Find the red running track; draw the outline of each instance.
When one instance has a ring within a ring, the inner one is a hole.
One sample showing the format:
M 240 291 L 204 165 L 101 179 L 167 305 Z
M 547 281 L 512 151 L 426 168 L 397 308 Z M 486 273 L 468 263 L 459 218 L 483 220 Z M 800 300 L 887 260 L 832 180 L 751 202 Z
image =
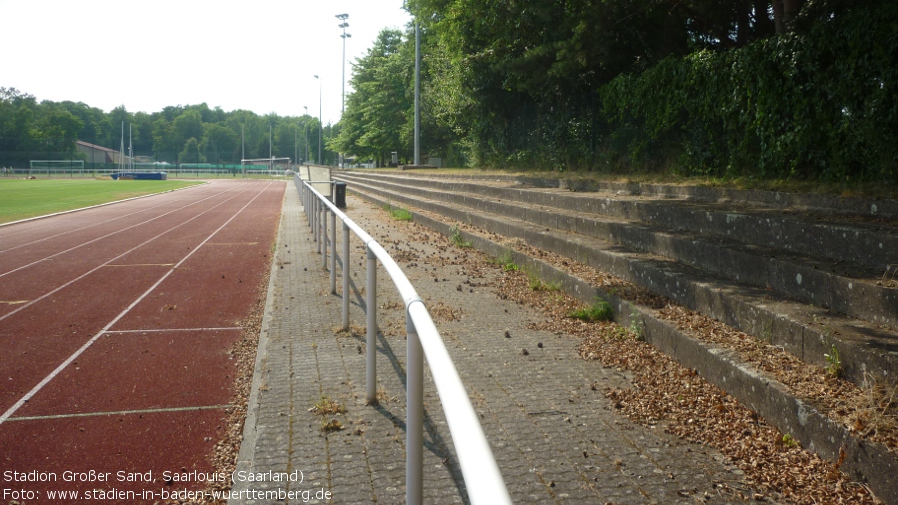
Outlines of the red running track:
M 220 181 L 184 190 L 0 228 L 0 491 L 0 503 L 66 502 L 49 498 L 49 491 L 135 491 L 120 502 L 160 501 L 162 490 L 200 490 L 206 487 L 199 475 L 213 472 L 210 455 L 227 430 L 227 408 L 233 398 L 236 367 L 228 350 L 243 334 L 238 322 L 249 315 L 270 260 L 285 189 L 282 181 Z M 164 472 L 176 473 L 174 481 L 164 482 Z M 83 478 L 70 483 L 66 478 L 81 473 Z M 138 476 L 150 478 L 150 482 L 130 481 Z M 186 473 L 190 482 L 176 479 Z

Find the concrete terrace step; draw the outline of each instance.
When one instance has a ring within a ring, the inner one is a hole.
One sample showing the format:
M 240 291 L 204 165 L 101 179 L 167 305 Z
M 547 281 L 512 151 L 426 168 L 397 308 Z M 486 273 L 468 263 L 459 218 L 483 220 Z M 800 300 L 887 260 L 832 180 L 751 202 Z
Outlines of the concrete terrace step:
M 421 197 L 377 187 L 354 180 L 349 187 L 351 191 L 383 201 L 390 201 L 439 214 L 450 220 L 468 223 L 508 237 L 520 237 L 532 246 L 566 256 L 641 286 L 747 333 L 785 348 L 805 361 L 826 366 L 825 355 L 833 344 L 838 347 L 845 375 L 851 380 L 862 383 L 865 373 L 891 377 L 898 364 L 898 340 L 894 333 L 867 322 L 831 314 L 822 309 L 778 297 L 767 290 L 738 283 L 686 265 L 590 237 L 550 229 L 508 216 L 499 216 Z
M 841 469 L 869 486 L 884 503 L 898 503 L 898 488 L 895 484 L 894 473 L 898 465 L 895 455 L 882 446 L 856 437 L 851 431 L 828 418 L 812 405 L 797 397 L 775 379 L 742 360 L 734 352 L 712 344 L 702 343 L 683 333 L 676 326 L 658 318 L 654 309 L 622 299 L 612 291 L 608 291 L 526 253 L 515 251 L 511 256 L 517 264 L 538 273 L 542 279 L 558 282 L 562 289 L 586 302 L 592 302 L 597 296 L 606 299 L 614 308 L 616 321 L 621 325 L 633 324 L 634 317 L 643 325 L 645 340 L 665 353 L 675 357 L 682 365 L 693 369 L 712 383 L 725 390 L 784 432 L 797 436 L 808 448 L 831 461 L 843 463 Z M 460 231 L 464 240 L 470 240 L 476 248 L 495 256 L 506 254 L 508 250 L 501 237 L 492 235 L 487 236 Z M 454 220 L 439 215 L 415 212 L 414 219 L 425 226 L 445 235 L 453 234 Z M 381 205 L 388 202 L 383 196 L 355 191 L 357 195 Z
M 630 182 L 597 181 L 573 177 L 539 177 L 522 175 L 492 174 L 471 171 L 471 173 L 419 173 L 409 176 L 414 177 L 454 181 L 477 181 L 488 184 L 500 184 L 508 186 L 559 189 L 576 192 L 597 193 L 611 193 L 617 195 L 631 195 L 667 199 L 681 199 L 698 202 L 738 204 L 775 209 L 786 209 L 865 216 L 875 219 L 898 219 L 898 199 L 869 199 L 831 195 L 794 193 L 779 191 L 714 187 L 708 186 Z M 373 175 L 397 175 L 399 172 L 379 171 Z
M 370 180 L 389 181 L 411 186 L 478 195 L 606 216 L 705 235 L 736 240 L 746 243 L 841 262 L 855 263 L 872 268 L 881 276 L 888 266 L 896 262 L 894 251 L 898 249 L 898 215 L 880 212 L 856 212 L 860 208 L 878 208 L 877 203 L 847 205 L 843 208 L 827 206 L 836 203 L 829 198 L 819 197 L 822 201 L 815 201 L 807 196 L 801 203 L 817 203 L 823 207 L 770 207 L 758 192 L 731 195 L 733 199 L 711 205 L 701 200 L 651 192 L 648 197 L 637 189 L 608 195 L 609 191 L 586 193 L 548 188 L 526 188 L 509 186 L 507 181 L 469 182 L 450 178 L 403 176 L 352 171 L 343 173 L 349 176 L 364 177 Z M 794 195 L 782 200 L 797 200 L 799 195 Z M 757 196 L 757 201 L 746 200 L 747 196 Z M 878 205 L 888 207 L 887 202 Z
M 399 178 L 369 177 L 343 173 L 342 177 L 354 183 L 369 181 L 390 190 L 460 205 L 488 213 L 518 218 L 537 225 L 610 241 L 627 247 L 691 265 L 738 282 L 770 290 L 795 300 L 823 307 L 877 324 L 895 327 L 898 310 L 898 289 L 877 285 L 878 273 L 864 266 L 849 264 L 840 265 L 837 273 L 830 262 L 792 252 L 752 245 L 729 238 L 698 236 L 691 232 L 669 230 L 654 224 L 644 224 L 621 219 L 619 212 L 610 217 L 588 210 L 594 199 L 574 198 L 584 205 L 574 206 L 568 197 L 567 205 L 556 204 L 566 196 L 551 195 L 538 203 L 529 203 L 530 197 L 540 194 L 518 190 L 518 194 L 496 191 L 503 188 L 485 188 L 480 193 L 491 193 L 489 198 L 463 191 L 472 189 L 473 184 L 449 184 L 438 181 L 415 179 L 406 184 Z M 427 182 L 433 182 L 438 189 L 427 188 Z M 506 200 L 496 199 L 496 194 L 501 194 Z

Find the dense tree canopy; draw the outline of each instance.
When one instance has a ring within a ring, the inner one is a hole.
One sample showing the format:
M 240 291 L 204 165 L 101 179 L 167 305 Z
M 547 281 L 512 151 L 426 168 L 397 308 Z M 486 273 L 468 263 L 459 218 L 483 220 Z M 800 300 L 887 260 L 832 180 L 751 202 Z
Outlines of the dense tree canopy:
M 896 75 L 893 62 L 898 60 L 898 15 L 893 3 L 870 0 L 737 0 L 730 2 L 696 0 L 409 0 L 406 5 L 422 26 L 422 152 L 459 165 L 632 170 L 657 167 L 688 173 L 830 178 L 891 176 L 896 158 L 885 139 L 896 136 Z M 385 31 L 366 56 L 357 60 L 341 134 L 331 145 L 337 150 L 381 161 L 387 151 L 411 152 L 414 31 Z
M 349 95 L 340 133 L 329 145 L 342 152 L 376 160 L 382 165 L 388 159 L 392 151 L 397 151 L 408 157 L 410 143 L 401 141 L 402 126 L 406 123 L 406 115 L 412 104 L 408 89 L 409 73 L 415 63 L 402 53 L 403 33 L 396 30 L 384 30 L 379 35 L 373 46 L 364 57 L 358 59 L 350 82 L 355 92 Z
M 131 113 L 123 105 L 107 113 L 82 103 L 42 101 L 38 103 L 34 97 L 14 89 L 0 88 L 0 166 L 27 166 L 30 159 L 79 159 L 74 141 L 79 140 L 116 150 L 120 148 L 123 132 L 126 149 L 130 137 L 135 155 L 166 162 L 238 164 L 243 154 L 243 139 L 246 158 L 267 158 L 270 151 L 272 156 L 306 160 L 306 142 L 314 147 L 308 150 L 310 160 L 317 162 L 319 127 L 318 119 L 307 115 L 299 117 L 283 117 L 273 114 L 262 116 L 243 110 L 226 112 L 217 107 L 210 110 L 207 104 L 167 107 L 155 113 Z M 323 152 L 324 162 L 334 163 L 335 153 Z M 329 137 L 334 129 L 329 125 L 324 128 L 325 138 Z
M 0 88 L 0 152 L 24 152 L 35 153 L 35 157 L 58 151 L 70 153 L 74 152 L 74 141 L 84 126 L 84 121 L 60 104 L 38 104 L 34 98 L 15 89 Z
M 898 75 L 898 3 L 869 0 L 408 0 L 406 6 L 421 25 L 421 144 L 423 160 L 440 156 L 448 165 L 597 170 L 670 170 L 689 175 L 895 180 L 898 175 Z M 0 89 L 0 164 L 31 159 L 74 157 L 74 138 L 118 149 L 122 122 L 130 126 L 136 154 L 170 162 L 201 159 L 211 163 L 239 162 L 240 157 L 259 158 L 273 156 L 306 159 L 304 146 L 313 161 L 335 164 L 335 152 L 384 165 L 394 151 L 405 161 L 413 154 L 414 27 L 402 30 L 384 30 L 364 56 L 355 60 L 345 112 L 338 125 L 324 127 L 325 158 L 318 161 L 319 124 L 311 117 L 260 116 L 248 111 L 227 112 L 205 105 L 171 106 L 154 113 L 131 113 L 122 106 L 107 113 L 78 102 L 40 102 L 14 89 Z

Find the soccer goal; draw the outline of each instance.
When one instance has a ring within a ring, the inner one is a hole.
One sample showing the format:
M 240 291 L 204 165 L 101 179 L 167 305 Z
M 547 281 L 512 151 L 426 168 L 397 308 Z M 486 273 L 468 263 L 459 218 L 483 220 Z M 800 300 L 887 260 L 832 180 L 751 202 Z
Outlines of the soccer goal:
M 244 177 L 255 175 L 264 175 L 269 177 L 276 176 L 284 176 L 291 166 L 291 158 L 285 157 L 273 157 L 271 158 L 247 159 L 241 159 L 242 172 Z

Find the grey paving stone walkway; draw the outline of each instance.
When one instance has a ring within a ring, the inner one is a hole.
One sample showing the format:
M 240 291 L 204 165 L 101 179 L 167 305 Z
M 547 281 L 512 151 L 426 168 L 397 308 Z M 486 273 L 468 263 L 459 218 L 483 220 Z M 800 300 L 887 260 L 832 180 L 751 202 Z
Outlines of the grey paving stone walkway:
M 577 358 L 575 338 L 527 329 L 528 322 L 541 319 L 534 310 L 498 298 L 487 288 L 462 284 L 473 277 L 451 259 L 466 252 L 408 241 L 411 234 L 425 232 L 415 224 L 390 220 L 387 213 L 351 196 L 347 213 L 392 252 L 430 308 L 442 303 L 443 311 L 433 317 L 469 392 L 514 503 L 587 503 L 610 504 L 727 503 L 737 501 L 733 495 L 719 493 L 718 483 L 740 488 L 743 477 L 712 450 L 683 442 L 658 430 L 639 426 L 614 413 L 602 392 L 604 386 L 627 387 L 627 378 L 614 370 Z M 365 405 L 364 306 L 364 248 L 354 236 L 351 244 L 352 334 L 338 333 L 341 317 L 341 294 L 329 294 L 329 278 L 310 234 L 295 188 L 289 186 L 277 246 L 271 291 L 257 363 L 254 391 L 237 469 L 255 477 L 296 472 L 302 481 L 238 481 L 232 489 L 242 495 L 230 503 L 404 503 L 405 460 L 405 345 L 403 309 L 385 272 L 379 273 L 378 406 Z M 426 503 L 468 503 L 468 499 L 434 383 L 425 377 L 425 408 L 424 495 Z M 310 410 L 322 397 L 345 405 L 346 414 L 323 417 Z M 323 423 L 336 418 L 343 429 L 325 433 Z

